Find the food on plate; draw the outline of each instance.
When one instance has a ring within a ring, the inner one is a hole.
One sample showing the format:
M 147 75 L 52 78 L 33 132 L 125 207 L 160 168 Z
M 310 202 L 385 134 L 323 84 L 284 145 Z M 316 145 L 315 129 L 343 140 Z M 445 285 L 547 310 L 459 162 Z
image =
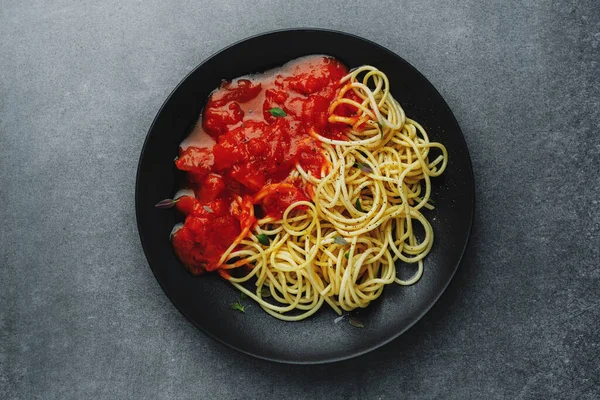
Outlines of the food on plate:
M 185 222 L 174 227 L 171 238 L 175 254 L 192 274 L 215 271 L 274 317 L 284 320 L 301 320 L 315 313 L 325 302 L 338 314 L 364 307 L 380 296 L 387 284 L 411 285 L 419 280 L 424 270 L 423 261 L 433 245 L 433 229 L 421 210 L 432 209 L 431 178 L 442 174 L 448 162 L 448 153 L 441 143 L 431 142 L 424 128 L 406 115 L 391 93 L 387 75 L 372 66 L 362 66 L 349 71 L 340 61 L 328 56 L 314 55 L 293 60 L 279 68 L 223 82 L 208 98 L 197 126 L 181 144 L 175 166 L 186 173 L 187 186 L 170 199 L 160 202 L 159 207 L 174 207 L 185 216 Z M 415 264 L 416 269 L 411 279 L 403 280 L 397 276 L 397 263 Z

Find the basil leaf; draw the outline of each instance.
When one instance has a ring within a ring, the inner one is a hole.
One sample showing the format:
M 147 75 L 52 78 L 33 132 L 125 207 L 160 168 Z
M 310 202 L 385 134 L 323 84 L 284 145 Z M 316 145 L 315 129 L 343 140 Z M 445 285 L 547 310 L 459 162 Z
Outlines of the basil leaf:
M 346 252 L 344 255 L 345 258 L 348 259 L 349 259 L 349 252 Z
M 356 209 L 360 212 L 364 212 L 364 211 L 361 205 L 360 198 L 357 198 L 355 205 Z
M 204 207 L 203 205 L 204 210 L 210 213 L 213 213 L 214 212 L 210 207 L 205 205 Z
M 265 246 L 269 246 L 270 244 L 270 240 L 268 236 L 264 234 L 260 234 L 256 236 L 259 243 Z
M 271 293 L 270 289 L 266 288 L 267 287 L 262 287 L 261 290 L 261 297 L 263 298 L 267 298 L 271 297 Z
M 276 107 L 268 110 L 268 111 L 272 116 L 277 117 L 284 117 L 288 115 L 286 113 L 282 108 Z
M 350 324 L 358 328 L 363 328 L 366 326 L 363 323 L 358 320 L 354 318 L 350 318 L 349 321 Z
M 178 199 L 164 199 L 155 204 L 156 209 L 157 208 L 164 209 L 168 209 L 174 207 L 174 205 L 180 200 Z
M 342 245 L 346 245 L 350 244 L 342 237 L 340 236 L 336 236 L 332 239 L 334 239 L 334 243 Z

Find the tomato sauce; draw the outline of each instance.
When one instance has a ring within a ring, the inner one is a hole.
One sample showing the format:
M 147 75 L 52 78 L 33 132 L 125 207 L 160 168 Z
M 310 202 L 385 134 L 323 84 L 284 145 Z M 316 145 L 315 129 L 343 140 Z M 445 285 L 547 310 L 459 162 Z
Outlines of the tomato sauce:
M 289 177 L 296 164 L 317 177 L 328 167 L 319 142 L 310 135 L 311 130 L 329 138 L 344 139 L 344 127 L 328 122 L 328 109 L 340 89 L 339 80 L 348 73 L 347 68 L 334 58 L 323 56 L 308 56 L 290 62 L 282 67 L 262 74 L 226 81 L 209 96 L 198 125 L 189 138 L 182 143 L 179 156 L 175 162 L 177 168 L 186 172 L 189 188 L 193 190 L 195 196 L 182 196 L 175 205 L 186 217 L 183 227 L 173 234 L 172 240 L 175 252 L 190 271 L 196 274 L 217 269 L 222 255 L 232 244 L 246 236 L 256 222 L 255 208 L 260 215 L 280 219 L 289 205 L 302 200 L 310 201 L 310 190 L 300 181 Z

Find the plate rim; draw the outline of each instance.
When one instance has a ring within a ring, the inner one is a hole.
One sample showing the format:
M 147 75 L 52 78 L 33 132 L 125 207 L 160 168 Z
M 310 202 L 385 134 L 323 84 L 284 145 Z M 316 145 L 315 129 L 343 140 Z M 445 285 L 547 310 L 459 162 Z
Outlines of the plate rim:
M 168 95 L 158 110 L 146 134 L 140 153 L 136 174 L 134 205 L 135 209 L 137 230 L 147 264 L 166 297 L 185 319 L 204 334 L 228 348 L 256 358 L 278 363 L 296 365 L 314 365 L 334 363 L 358 357 L 371 352 L 386 345 L 395 340 L 410 329 L 427 314 L 445 292 L 454 278 L 459 267 L 463 260 L 467 248 L 470 242 L 476 207 L 476 201 L 475 180 L 470 153 L 462 130 L 454 114 L 444 98 L 430 80 L 426 77 L 408 61 L 391 50 L 373 41 L 352 33 L 331 29 L 304 27 L 271 30 L 249 36 L 239 40 L 214 52 L 205 58 L 181 79 Z M 459 130 L 459 138 L 462 142 L 466 151 L 465 155 L 468 167 L 467 174 L 472 187 L 471 193 L 472 205 L 466 231 L 466 240 L 449 277 L 444 284 L 442 289 L 424 306 L 416 318 L 402 329 L 389 337 L 361 350 L 351 351 L 344 355 L 327 357 L 317 360 L 293 360 L 266 356 L 246 350 L 232 344 L 209 332 L 186 313 L 177 301 L 167 294 L 167 291 L 151 264 L 141 227 L 142 216 L 140 202 L 140 179 L 142 163 L 151 134 L 160 116 L 171 99 L 187 79 L 211 59 L 237 45 L 261 37 L 294 32 L 311 32 L 331 34 L 350 37 L 367 43 L 403 61 L 413 72 L 420 76 L 427 82 L 442 101 Z

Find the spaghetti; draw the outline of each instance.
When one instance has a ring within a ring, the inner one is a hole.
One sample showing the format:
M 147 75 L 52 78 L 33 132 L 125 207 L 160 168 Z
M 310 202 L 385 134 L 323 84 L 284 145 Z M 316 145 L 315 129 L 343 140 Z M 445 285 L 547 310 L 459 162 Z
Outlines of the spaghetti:
M 332 138 L 321 135 L 316 129 L 308 133 L 320 143 L 327 163 L 320 176 L 306 170 L 297 162 L 288 180 L 301 180 L 309 190 L 312 201 L 302 200 L 290 204 L 279 219 L 269 216 L 257 220 L 256 225 L 228 247 L 219 260 L 220 272 L 239 290 L 257 302 L 267 313 L 281 320 L 296 321 L 312 316 L 325 302 L 338 314 L 367 306 L 381 295 L 387 284 L 413 285 L 423 274 L 423 260 L 432 248 L 435 233 L 421 210 L 433 208 L 431 198 L 431 178 L 441 175 L 447 166 L 448 154 L 443 144 L 430 141 L 425 130 L 419 123 L 406 117 L 402 108 L 391 94 L 387 75 L 372 66 L 362 66 L 343 77 L 340 82 L 341 88 L 328 110 L 330 123 L 343 124 L 349 127 L 344 137 Z M 409 279 L 403 280 L 398 277 L 396 266 L 397 261 L 417 264 L 416 273 Z M 344 107 L 357 110 L 351 115 L 336 112 Z M 259 239 L 269 237 L 267 243 Z M 434 148 L 439 155 L 432 156 Z

